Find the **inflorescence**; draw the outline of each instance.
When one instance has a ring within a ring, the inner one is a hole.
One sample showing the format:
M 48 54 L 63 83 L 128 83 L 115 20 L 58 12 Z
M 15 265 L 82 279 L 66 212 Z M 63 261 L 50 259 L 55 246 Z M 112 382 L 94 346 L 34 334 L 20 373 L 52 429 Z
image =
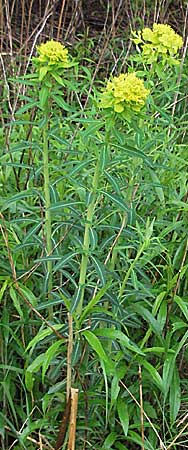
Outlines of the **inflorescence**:
M 177 64 L 177 62 L 174 58 L 183 44 L 183 40 L 181 36 L 176 33 L 169 25 L 163 24 L 159 24 L 153 23 L 153 29 L 145 28 L 137 34 L 133 32 L 134 37 L 133 40 L 136 45 L 141 45 L 143 60 L 148 63 L 152 63 L 160 59 L 165 61 L 166 60 L 173 64 Z
M 68 63 L 68 51 L 64 46 L 64 45 L 59 42 L 52 40 L 43 43 L 38 46 L 37 47 L 37 51 L 39 55 L 36 59 L 40 63 L 47 63 L 51 65 L 55 65 L 61 63 L 61 67 L 67 67 Z
M 115 112 L 119 113 L 123 113 L 127 108 L 131 109 L 135 111 L 139 111 L 144 105 L 149 92 L 144 86 L 143 81 L 137 77 L 135 73 L 128 74 L 121 74 L 117 77 L 112 78 L 107 84 L 106 90 L 102 93 L 100 101 L 100 106 L 103 108 L 113 108 Z

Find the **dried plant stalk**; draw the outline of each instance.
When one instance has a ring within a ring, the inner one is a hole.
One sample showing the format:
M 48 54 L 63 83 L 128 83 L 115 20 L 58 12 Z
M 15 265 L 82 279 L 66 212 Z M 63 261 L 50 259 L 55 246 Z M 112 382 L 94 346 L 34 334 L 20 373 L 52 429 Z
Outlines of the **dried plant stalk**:
M 76 430 L 76 421 L 77 415 L 78 397 L 78 389 L 72 388 L 71 389 L 71 403 L 70 416 L 70 420 L 69 437 L 67 450 L 75 450 L 75 446 Z
M 70 397 L 68 401 L 67 401 L 65 410 L 63 416 L 61 426 L 59 431 L 55 448 L 55 450 L 60 450 L 64 442 L 66 432 L 68 424 L 70 413 Z

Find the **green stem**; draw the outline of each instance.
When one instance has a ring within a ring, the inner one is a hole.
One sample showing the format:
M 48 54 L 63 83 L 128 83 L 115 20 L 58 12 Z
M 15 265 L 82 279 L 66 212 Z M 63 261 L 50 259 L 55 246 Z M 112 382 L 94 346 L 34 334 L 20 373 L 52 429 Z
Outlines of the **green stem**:
M 79 302 L 77 309 L 77 314 L 80 315 L 82 311 L 83 302 L 84 298 L 85 290 L 85 285 L 87 269 L 89 256 L 90 240 L 90 229 L 92 228 L 92 224 L 95 206 L 96 198 L 97 191 L 98 187 L 100 172 L 100 165 L 99 160 L 98 158 L 93 179 L 91 196 L 92 198 L 90 203 L 88 207 L 86 218 L 84 235 L 83 250 L 82 258 L 81 261 L 79 281 L 79 287 L 81 290 L 81 294 Z
M 51 212 L 49 208 L 51 204 L 50 197 L 50 193 L 49 170 L 49 142 L 48 133 L 49 117 L 46 113 L 46 123 L 44 127 L 43 134 L 43 164 L 44 182 L 44 186 L 45 208 L 45 234 L 46 244 L 47 256 L 51 255 L 52 251 L 52 243 L 51 236 L 52 232 L 51 223 Z M 52 286 L 52 261 L 47 261 L 48 281 L 48 298 L 52 297 L 51 296 Z M 53 314 L 53 308 L 49 306 L 49 317 L 52 318 Z

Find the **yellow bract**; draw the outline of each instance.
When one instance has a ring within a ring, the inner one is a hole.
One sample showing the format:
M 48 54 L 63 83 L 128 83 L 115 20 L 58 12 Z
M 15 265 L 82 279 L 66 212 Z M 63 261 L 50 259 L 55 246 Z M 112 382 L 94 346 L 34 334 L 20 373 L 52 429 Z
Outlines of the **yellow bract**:
M 149 92 L 144 86 L 144 84 L 142 80 L 136 77 L 135 72 L 130 74 L 121 74 L 117 77 L 115 77 L 111 80 L 107 82 L 106 90 L 102 93 L 100 101 L 100 106 L 104 108 L 113 108 L 115 112 L 120 113 L 124 112 L 127 107 L 135 111 L 139 111 L 144 104 Z
M 39 57 L 37 58 L 38 62 L 44 63 L 46 62 L 53 65 L 59 63 L 63 64 L 66 68 L 68 64 L 68 50 L 59 42 L 52 40 L 45 42 L 40 45 L 36 47 L 39 54 Z
M 177 54 L 179 49 L 183 46 L 183 40 L 181 36 L 176 33 L 169 25 L 159 24 L 153 23 L 153 29 L 148 28 L 144 28 L 141 33 L 139 30 L 137 37 L 133 41 L 137 44 L 142 44 L 143 56 L 150 63 L 157 59 L 159 55 L 160 56 L 165 58 L 172 57 Z

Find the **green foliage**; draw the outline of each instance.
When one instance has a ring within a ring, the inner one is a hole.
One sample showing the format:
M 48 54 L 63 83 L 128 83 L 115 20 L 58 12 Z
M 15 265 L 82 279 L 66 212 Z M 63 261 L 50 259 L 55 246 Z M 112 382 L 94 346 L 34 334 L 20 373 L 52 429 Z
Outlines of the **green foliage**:
M 45 436 L 46 445 L 54 446 L 66 402 L 67 362 L 67 343 L 70 338 L 67 312 L 73 319 L 72 385 L 79 389 L 76 448 L 81 450 L 85 448 L 121 450 L 143 448 L 147 450 L 178 448 L 180 416 L 187 401 L 187 381 L 186 376 L 188 331 L 187 262 L 187 164 L 186 65 L 182 67 L 182 75 L 175 66 L 161 69 L 160 62 L 156 70 L 147 71 L 140 57 L 133 55 L 129 61 L 138 75 L 144 79 L 151 93 L 145 108 L 130 121 L 121 120 L 97 108 L 98 89 L 94 86 L 84 108 L 83 101 L 93 76 L 88 67 L 71 66 L 61 80 L 54 75 L 53 87 L 44 85 L 38 94 L 38 81 L 33 73 L 9 83 L 25 84 L 26 92 L 19 97 L 20 102 L 14 120 L 6 123 L 5 138 L 1 132 L 3 152 L 1 159 L 0 183 L 2 192 L 0 223 L 1 227 L 0 282 L 1 324 L 0 396 L 4 413 L 0 413 L 0 433 L 3 450 L 8 450 L 14 441 L 14 449 L 35 449 L 40 436 Z M 44 130 L 48 153 L 49 192 L 50 200 L 47 205 L 44 189 Z M 50 212 L 51 220 L 50 234 L 51 252 L 47 244 L 46 211 Z M 46 118 L 45 109 L 50 94 L 50 112 Z M 46 70 L 40 76 L 40 83 L 46 75 Z

